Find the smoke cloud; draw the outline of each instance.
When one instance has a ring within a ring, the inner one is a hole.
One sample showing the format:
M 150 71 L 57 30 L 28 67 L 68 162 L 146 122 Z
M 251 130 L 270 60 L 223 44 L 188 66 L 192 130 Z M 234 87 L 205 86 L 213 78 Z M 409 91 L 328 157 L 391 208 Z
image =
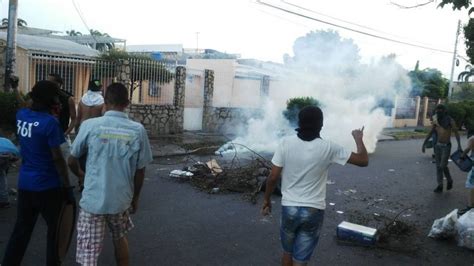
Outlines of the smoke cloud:
M 264 113 L 263 118 L 250 120 L 245 134 L 236 138 L 233 142 L 243 144 L 257 152 L 273 152 L 282 136 L 296 133 L 294 129 L 282 114 L 286 107 L 286 103 L 290 98 L 310 96 L 319 101 L 324 114 L 324 123 L 321 136 L 354 151 L 356 147 L 351 134 L 352 130 L 364 127 L 364 141 L 369 152 L 374 152 L 377 144 L 377 137 L 381 132 L 383 128 L 389 126 L 390 114 L 380 107 L 381 102 L 393 102 L 397 96 L 406 96 L 410 88 L 410 81 L 405 70 L 396 62 L 394 54 L 373 60 L 369 63 L 363 64 L 359 62 L 358 47 L 350 40 L 342 39 L 337 32 L 329 31 L 310 32 L 295 42 L 293 57 L 285 56 L 285 68 L 277 75 L 271 79 L 269 94 L 263 107 Z M 220 151 L 226 150 L 223 146 Z

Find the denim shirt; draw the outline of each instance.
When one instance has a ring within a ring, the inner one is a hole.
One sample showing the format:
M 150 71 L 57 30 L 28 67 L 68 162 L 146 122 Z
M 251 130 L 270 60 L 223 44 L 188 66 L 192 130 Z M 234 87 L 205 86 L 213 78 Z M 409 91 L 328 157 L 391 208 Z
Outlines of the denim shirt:
M 136 169 L 142 169 L 152 161 L 152 154 L 147 134 L 142 125 L 129 119 L 125 113 L 116 111 L 107 111 L 103 117 L 89 119 L 83 122 L 77 136 L 72 145 L 71 156 L 78 158 L 87 152 L 86 170 L 82 197 L 79 204 L 81 208 L 88 212 L 96 214 L 116 214 L 121 213 L 130 207 L 134 191 L 134 177 Z

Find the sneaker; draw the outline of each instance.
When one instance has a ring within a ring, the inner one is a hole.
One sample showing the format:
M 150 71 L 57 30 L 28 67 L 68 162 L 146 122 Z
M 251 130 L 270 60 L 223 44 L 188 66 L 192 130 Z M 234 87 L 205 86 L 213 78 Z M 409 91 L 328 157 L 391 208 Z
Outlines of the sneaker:
M 461 216 L 467 212 L 471 209 L 473 208 L 471 207 L 467 207 L 464 209 L 458 210 L 457 214 L 460 216 Z
M 453 181 L 449 182 L 447 184 L 447 190 L 451 190 L 453 186 Z
M 0 202 L 0 209 L 4 209 L 12 207 L 11 206 L 9 202 Z
M 443 186 L 442 185 L 438 185 L 434 190 L 433 192 L 437 193 L 441 193 L 443 190 Z

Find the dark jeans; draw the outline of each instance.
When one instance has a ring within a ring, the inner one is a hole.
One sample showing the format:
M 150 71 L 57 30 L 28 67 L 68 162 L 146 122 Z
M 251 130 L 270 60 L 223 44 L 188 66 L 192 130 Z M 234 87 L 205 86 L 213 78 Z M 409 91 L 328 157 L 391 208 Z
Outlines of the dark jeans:
M 58 220 L 62 201 L 60 189 L 58 188 L 39 192 L 19 190 L 18 195 L 18 202 L 17 217 L 13 232 L 8 243 L 3 261 L 2 266 L 20 265 L 27 247 L 36 222 L 39 214 L 41 214 L 47 225 L 47 258 L 46 265 L 59 265 L 59 261 L 55 244 Z M 38 261 L 36 265 L 40 264 Z
M 453 181 L 450 174 L 448 166 L 448 160 L 450 155 L 451 149 L 451 143 L 446 144 L 438 143 L 434 146 L 434 147 L 437 174 L 437 179 L 438 185 L 443 185 L 443 173 L 446 178 L 447 178 L 447 182 L 449 183 Z

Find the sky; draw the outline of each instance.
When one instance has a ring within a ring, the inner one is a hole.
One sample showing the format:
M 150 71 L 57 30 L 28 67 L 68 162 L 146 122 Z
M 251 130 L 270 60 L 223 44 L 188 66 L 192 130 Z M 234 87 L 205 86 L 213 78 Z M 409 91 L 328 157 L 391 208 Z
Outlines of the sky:
M 419 59 L 421 68 L 437 68 L 449 79 L 452 61 L 452 54 L 417 48 L 371 37 L 311 20 L 299 17 L 259 4 L 254 0 L 207 0 L 193 1 L 175 0 L 171 1 L 151 0 L 19 0 L 19 17 L 27 21 L 28 26 L 64 31 L 73 29 L 85 33 L 88 28 L 105 32 L 114 37 L 126 39 L 128 44 L 182 44 L 186 48 L 208 48 L 230 53 L 241 54 L 242 58 L 250 58 L 281 62 L 285 53 L 292 55 L 292 47 L 295 39 L 313 30 L 336 29 L 343 38 L 351 38 L 360 49 L 362 60 L 367 62 L 392 53 L 397 54 L 397 61 L 407 69 L 411 70 Z M 466 22 L 468 18 L 467 11 L 454 11 L 448 6 L 443 9 L 438 8 L 436 3 L 412 9 L 403 9 L 392 4 L 390 0 L 339 0 L 313 1 L 290 0 L 286 2 L 275 0 L 261 0 L 264 2 L 279 6 L 289 10 L 332 23 L 397 40 L 453 52 L 458 19 Z M 391 0 L 401 5 L 413 5 L 422 3 L 426 0 Z M 1 0 L 1 17 L 8 17 L 8 0 Z M 458 47 L 459 53 L 465 57 L 464 39 L 461 33 Z M 466 63 L 463 59 L 455 70 L 455 76 L 464 69 Z M 298 8 L 293 5 L 301 6 L 305 9 Z M 82 13 L 82 21 L 78 13 Z

